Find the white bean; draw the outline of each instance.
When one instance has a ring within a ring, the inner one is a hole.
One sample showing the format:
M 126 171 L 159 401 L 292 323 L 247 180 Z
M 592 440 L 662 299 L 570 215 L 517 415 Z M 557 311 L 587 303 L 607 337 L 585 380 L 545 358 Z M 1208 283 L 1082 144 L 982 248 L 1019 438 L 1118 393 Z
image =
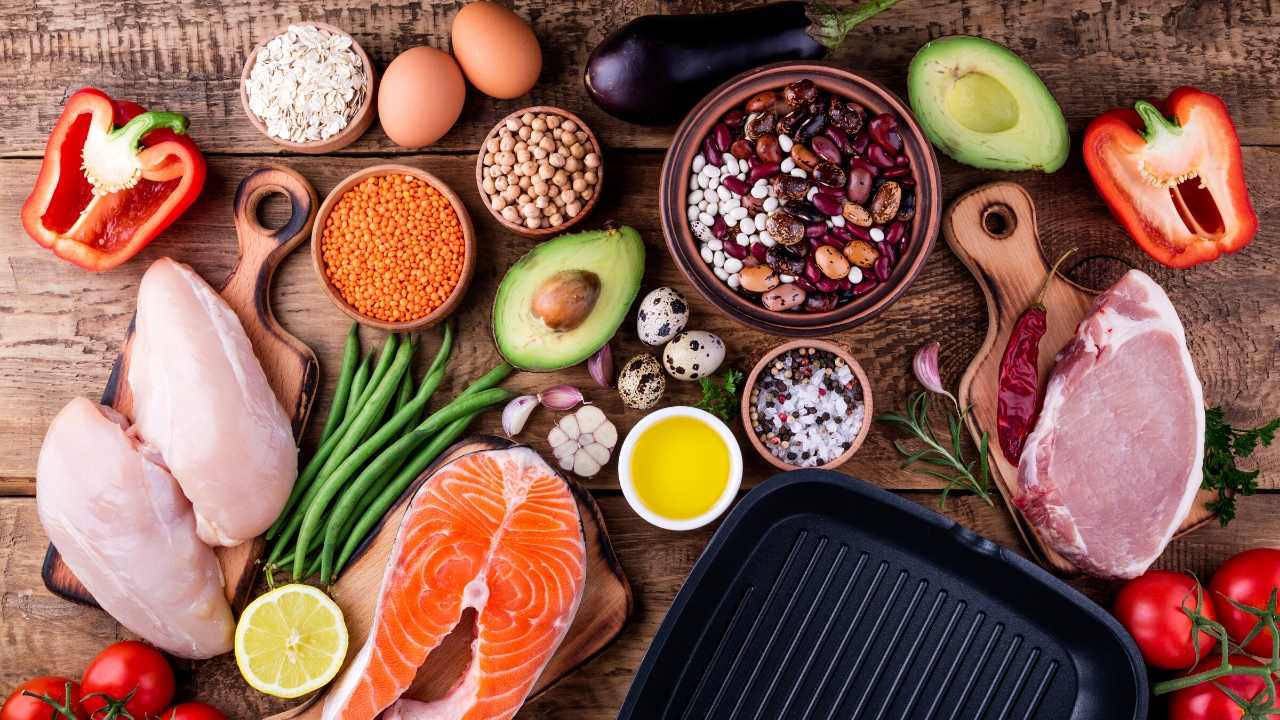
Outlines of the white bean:
M 714 219 L 712 215 L 705 211 L 699 213 L 698 220 L 707 227 L 711 227 L 714 223 Z
M 709 201 L 706 206 L 705 211 L 711 215 L 715 215 L 718 214 L 719 207 L 717 202 Z
M 723 249 L 723 242 L 719 239 L 713 237 L 707 241 L 706 246 L 712 251 L 718 251 Z
M 735 173 L 738 171 L 738 159 L 730 153 L 726 152 L 722 154 L 722 160 L 725 167 L 732 168 Z
M 846 222 L 843 216 L 833 216 L 830 221 L 831 225 L 835 227 L 844 227 Z
M 796 166 L 795 162 L 792 158 L 788 157 L 782 160 L 780 167 L 781 172 L 786 173 L 790 173 Z
M 780 207 L 780 203 L 778 199 L 774 197 L 769 197 L 764 200 L 763 208 L 766 213 L 771 213 Z
M 728 277 L 726 281 L 728 285 L 732 288 L 737 289 L 740 285 L 740 278 L 738 272 L 732 272 Z
M 765 199 L 768 195 L 768 188 L 757 185 L 752 187 L 750 194 L 757 199 Z
M 715 251 L 714 253 L 713 260 L 716 267 L 719 268 L 723 266 L 725 259 L 725 254 L 721 251 Z
M 700 154 L 693 159 L 691 168 L 694 173 L 700 173 L 706 165 L 705 157 Z
M 767 223 L 768 217 L 765 213 L 759 213 L 753 218 L 754 224 L 757 228 L 761 229 L 765 228 Z
M 692 205 L 697 203 L 703 199 L 703 193 L 700 189 L 695 189 L 689 193 L 688 203 Z
M 735 242 L 741 246 L 748 246 L 751 242 L 751 237 L 746 235 L 740 232 L 735 238 Z
M 727 219 L 730 223 L 740 223 L 740 221 L 748 216 L 749 212 L 747 208 L 741 207 L 735 207 L 728 212 Z
M 719 198 L 721 203 L 730 200 L 732 197 L 732 193 L 726 188 L 722 185 L 715 190 Z
M 727 257 L 723 266 L 726 271 L 730 273 L 737 273 L 742 269 L 743 265 L 742 261 L 733 257 Z
M 756 232 L 756 226 L 751 218 L 745 218 L 740 221 L 738 228 L 741 232 L 748 235 Z
M 788 173 L 792 176 L 802 178 L 807 178 L 807 172 L 797 166 Z
M 794 276 L 786 274 L 780 274 L 779 279 L 780 283 L 785 284 L 793 283 L 796 279 Z
M 874 227 L 870 229 L 869 234 L 872 240 L 876 242 L 882 242 L 885 237 L 883 230 Z
M 863 270 L 857 266 L 852 266 L 847 277 L 850 283 L 857 284 L 863 280 Z
M 727 282 L 728 277 L 728 273 L 720 267 L 716 267 L 714 270 L 715 275 L 721 280 Z
M 713 251 L 706 245 L 703 245 L 700 251 L 701 256 L 705 263 L 709 265 L 713 263 L 714 257 Z
M 688 206 L 688 216 L 690 220 L 697 220 L 699 216 L 700 210 L 696 204 Z
M 794 144 L 791 138 L 785 134 L 778 134 L 778 141 L 779 149 L 784 153 L 790 153 Z

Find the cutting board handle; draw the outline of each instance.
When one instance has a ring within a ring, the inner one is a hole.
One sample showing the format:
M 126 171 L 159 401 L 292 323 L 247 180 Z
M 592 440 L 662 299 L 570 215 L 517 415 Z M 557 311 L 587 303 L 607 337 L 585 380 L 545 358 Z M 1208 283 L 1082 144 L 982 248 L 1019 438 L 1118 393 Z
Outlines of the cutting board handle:
M 318 377 L 318 363 L 312 351 L 279 324 L 271 308 L 271 282 L 275 271 L 282 260 L 310 235 L 319 204 L 317 193 L 309 182 L 295 170 L 281 165 L 268 165 L 252 171 L 239 184 L 234 199 L 234 222 L 240 250 L 240 261 L 222 286 L 222 294 L 239 316 L 276 393 L 294 420 L 294 437 L 301 437 Z M 272 194 L 282 194 L 288 199 L 291 211 L 288 220 L 278 229 L 265 228 L 258 219 L 258 207 Z M 307 407 L 289 407 L 287 398 L 307 403 Z M 267 367 L 282 363 L 288 366 Z

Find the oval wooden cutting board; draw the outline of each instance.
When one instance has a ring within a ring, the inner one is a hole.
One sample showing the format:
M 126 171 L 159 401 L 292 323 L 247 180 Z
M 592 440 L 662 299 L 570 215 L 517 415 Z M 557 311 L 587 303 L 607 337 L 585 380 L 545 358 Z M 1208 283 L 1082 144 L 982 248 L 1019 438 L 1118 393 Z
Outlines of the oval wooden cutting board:
M 590 493 L 571 478 L 565 480 L 577 501 L 587 550 L 586 589 L 569 632 L 530 692 L 530 700 L 588 661 L 617 637 L 633 612 L 633 593 L 614 553 L 600 511 Z M 329 592 L 342 609 L 349 633 L 348 660 L 366 643 L 386 569 L 408 502 L 427 479 L 445 465 L 470 453 L 512 447 L 516 443 L 494 436 L 474 436 L 456 443 L 425 471 L 384 518 L 382 523 Z M 464 671 L 471 656 L 471 611 L 467 611 L 462 622 L 427 658 L 405 697 L 425 701 L 439 698 L 451 690 Z M 273 716 L 266 720 L 314 720 L 321 716 L 323 691 L 298 707 Z
M 242 180 L 235 195 L 234 218 L 240 253 L 238 263 L 221 287 L 220 294 L 237 315 L 276 395 L 291 418 L 295 440 L 301 439 L 316 392 L 319 373 L 318 362 L 312 350 L 281 327 L 270 308 L 270 282 L 279 262 L 309 236 L 319 202 L 315 191 L 305 178 L 290 168 L 272 165 L 257 169 Z M 255 564 L 264 544 L 260 538 L 232 548 L 216 548 L 225 581 L 226 596 L 238 611 L 253 585 Z M 48 590 L 70 601 L 96 606 L 96 601 L 65 564 L 54 546 L 48 548 L 41 575 Z M 115 361 L 100 401 L 132 419 L 132 398 L 127 380 L 134 327 L 131 321 L 122 349 Z M 278 230 L 265 229 L 258 221 L 257 207 L 269 194 L 283 194 L 290 200 L 291 218 Z
M 1011 502 L 1017 494 L 1017 467 L 1005 458 L 996 441 L 997 381 L 1000 361 L 1017 318 L 1030 305 L 1049 270 L 1037 230 L 1035 206 L 1025 189 L 1012 182 L 998 182 L 977 187 L 956 199 L 944 214 L 943 231 L 948 245 L 973 274 L 983 292 L 988 312 L 988 329 L 985 340 L 963 376 L 959 388 L 960 405 L 973 408 L 965 420 L 976 443 L 985 430 L 990 436 L 992 476 L 1026 543 L 1039 560 L 1061 573 L 1077 573 L 1075 566 L 1044 543 Z M 1055 279 L 1046 291 L 1047 331 L 1041 342 L 1038 366 L 1042 393 L 1058 353 L 1074 335 L 1078 323 L 1088 314 L 1098 293 L 1065 279 Z M 1214 518 L 1204 505 L 1215 496 L 1203 489 L 1177 534 L 1182 536 Z M 1090 258 L 1072 256 L 1064 266 L 1062 275 L 1068 275 L 1071 267 Z

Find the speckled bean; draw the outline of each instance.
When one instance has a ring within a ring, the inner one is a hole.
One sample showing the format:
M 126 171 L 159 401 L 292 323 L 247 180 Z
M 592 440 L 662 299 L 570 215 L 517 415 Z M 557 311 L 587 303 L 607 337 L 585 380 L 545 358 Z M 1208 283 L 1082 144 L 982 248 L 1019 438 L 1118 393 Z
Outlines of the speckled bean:
M 799 307 L 805 302 L 806 296 L 805 290 L 793 283 L 778 286 L 762 294 L 762 302 L 768 310 L 779 312 L 793 309 Z

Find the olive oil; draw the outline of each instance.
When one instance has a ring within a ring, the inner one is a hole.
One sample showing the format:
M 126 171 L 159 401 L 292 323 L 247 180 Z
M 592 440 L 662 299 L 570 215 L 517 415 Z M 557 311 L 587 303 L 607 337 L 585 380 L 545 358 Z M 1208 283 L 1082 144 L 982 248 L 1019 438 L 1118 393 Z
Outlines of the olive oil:
M 709 511 L 721 497 L 728 483 L 730 471 L 730 452 L 723 439 L 716 430 L 697 418 L 677 415 L 662 419 L 646 429 L 637 440 L 631 460 L 632 483 L 641 502 L 655 514 L 674 520 L 695 518 Z

